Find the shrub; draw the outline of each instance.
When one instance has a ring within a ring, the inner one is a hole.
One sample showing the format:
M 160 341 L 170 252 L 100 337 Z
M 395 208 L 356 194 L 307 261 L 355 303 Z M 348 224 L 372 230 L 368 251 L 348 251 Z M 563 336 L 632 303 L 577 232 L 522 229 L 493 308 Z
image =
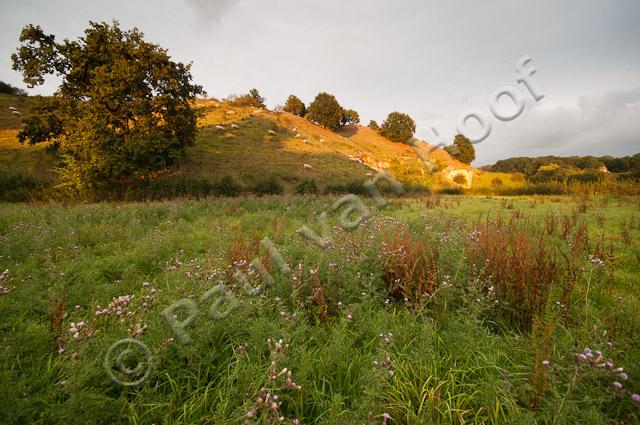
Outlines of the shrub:
M 501 186 L 503 185 L 503 181 L 499 178 L 498 177 L 494 177 L 491 181 L 491 184 L 495 186 Z
M 465 136 L 461 134 L 457 134 L 454 138 L 453 145 L 446 147 L 445 150 L 454 158 L 466 164 L 470 164 L 475 158 L 475 149 L 470 141 Z
M 214 185 L 214 191 L 217 195 L 226 196 L 236 196 L 240 194 L 242 190 L 241 186 L 238 184 L 232 176 L 227 175 L 223 177 L 218 181 Z
M 357 124 L 360 122 L 359 115 L 355 110 L 351 109 L 346 109 L 348 110 L 343 110 L 341 123 L 343 124 L 341 125 L 352 125 Z
M 2 172 L 0 175 L 0 201 L 20 202 L 43 197 L 41 196 L 45 186 L 45 181 L 39 180 L 32 176 L 14 172 Z
M 462 174 L 457 174 L 453 179 L 454 182 L 460 185 L 465 185 L 467 184 L 467 180 L 465 176 Z
M 283 191 L 283 187 L 276 175 L 272 175 L 267 179 L 259 181 L 256 183 L 253 189 L 254 193 L 263 195 L 276 194 L 281 194 Z
M 415 123 L 409 115 L 398 112 L 391 112 L 383 123 L 380 130 L 380 134 L 392 141 L 397 142 L 407 142 L 413 135 L 415 133 L 416 127 Z
M 303 117 L 306 113 L 306 107 L 304 103 L 300 99 L 294 95 L 290 95 L 287 100 L 284 106 L 283 110 L 298 116 Z
M 310 178 L 305 178 L 296 185 L 296 193 L 301 194 L 313 194 L 317 193 L 318 188 L 314 180 Z
M 311 121 L 315 122 L 324 127 L 332 130 L 336 130 L 340 128 L 342 124 L 343 110 L 342 108 L 333 95 L 323 92 L 316 96 L 315 100 L 309 105 L 308 111 L 306 118 Z
M 373 130 L 378 131 L 380 130 L 380 128 L 378 124 L 375 120 L 370 120 L 368 127 Z
M 229 100 L 230 105 L 236 107 L 255 107 L 257 108 L 262 107 L 262 104 L 259 102 L 252 96 L 247 94 L 240 96 L 235 96 Z
M 255 103 L 260 107 L 264 108 L 266 99 L 260 95 L 258 89 L 254 88 L 250 90 L 249 95 L 250 96 L 254 99 Z
M 337 184 L 327 185 L 326 192 L 336 194 L 343 193 L 360 195 L 368 193 L 364 187 L 364 181 L 351 181 L 345 184 Z M 383 190 L 380 191 L 383 192 Z

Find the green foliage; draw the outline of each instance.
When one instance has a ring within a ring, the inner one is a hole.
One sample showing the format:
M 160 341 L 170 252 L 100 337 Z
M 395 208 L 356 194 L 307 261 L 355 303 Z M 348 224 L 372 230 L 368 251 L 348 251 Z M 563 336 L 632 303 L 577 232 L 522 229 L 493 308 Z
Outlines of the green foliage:
M 216 194 L 224 196 L 236 196 L 240 194 L 242 190 L 242 188 L 235 180 L 232 176 L 227 175 L 223 177 L 218 181 L 214 185 L 214 190 Z
M 467 180 L 465 176 L 462 174 L 457 174 L 453 179 L 454 182 L 460 185 L 465 185 L 467 184 Z
M 250 90 L 249 94 L 255 101 L 256 105 L 263 108 L 266 107 L 265 104 L 266 99 L 260 95 L 258 89 L 254 88 Z
M 457 134 L 454 138 L 453 145 L 446 147 L 445 150 L 454 158 L 466 164 L 470 164 L 475 158 L 475 149 L 470 141 L 465 136 L 461 134 Z
M 554 164 L 562 168 L 585 170 L 596 170 L 605 166 L 609 172 L 616 173 L 627 173 L 640 172 L 640 153 L 631 156 L 627 156 L 618 158 L 611 156 L 596 157 L 592 156 L 577 156 L 563 157 L 553 156 L 531 157 L 515 157 L 497 161 L 494 165 L 482 167 L 488 171 L 509 172 L 518 172 L 530 176 L 536 174 L 540 167 Z
M 343 109 L 334 96 L 325 92 L 323 92 L 318 94 L 314 100 L 309 106 L 306 116 L 307 119 L 331 130 L 336 130 L 340 128 L 342 124 L 343 113 Z
M 311 178 L 305 178 L 296 185 L 296 193 L 301 194 L 315 194 L 319 191 L 315 182 L 316 181 Z
M 70 192 L 85 193 L 107 188 L 114 183 L 136 183 L 159 170 L 179 164 L 185 153 L 185 148 L 195 143 L 197 114 L 191 103 L 196 95 L 203 92 L 201 86 L 191 84 L 190 65 L 172 62 L 166 51 L 157 45 L 144 41 L 142 33 L 136 29 L 123 32 L 116 21 L 112 24 L 91 22 L 82 39 L 57 43 L 54 36 L 45 34 L 39 26 L 29 25 L 21 31 L 19 52 L 12 55 L 13 69 L 22 72 L 25 83 L 32 87 L 43 83 L 45 75 L 54 73 L 62 77 L 62 82 L 55 97 L 43 99 L 33 108 L 24 128 L 18 136 L 20 141 L 32 144 L 47 142 L 57 151 L 63 163 L 58 178 Z
M 491 181 L 492 185 L 497 186 L 503 186 L 503 181 L 498 177 L 494 177 Z
M 26 96 L 28 93 L 24 90 L 7 83 L 0 81 L 0 93 L 5 94 L 21 96 Z
M 261 180 L 256 183 L 253 188 L 253 192 L 257 194 L 264 195 L 277 195 L 282 194 L 284 189 L 282 184 L 279 179 L 276 175 L 272 175 L 267 179 Z
M 373 130 L 378 131 L 380 130 L 380 126 L 378 124 L 375 120 L 370 120 L 368 127 Z
M 300 99 L 294 95 L 290 95 L 287 100 L 284 106 L 283 110 L 292 114 L 302 117 L 304 117 L 306 113 L 306 107 L 304 103 Z
M 352 125 L 359 124 L 360 120 L 359 115 L 355 110 L 351 109 L 345 109 L 347 110 L 343 110 L 342 117 L 341 121 L 342 125 Z
M 390 140 L 396 142 L 407 142 L 412 137 L 416 129 L 416 124 L 410 116 L 406 114 L 398 112 L 391 112 L 381 126 L 380 134 Z

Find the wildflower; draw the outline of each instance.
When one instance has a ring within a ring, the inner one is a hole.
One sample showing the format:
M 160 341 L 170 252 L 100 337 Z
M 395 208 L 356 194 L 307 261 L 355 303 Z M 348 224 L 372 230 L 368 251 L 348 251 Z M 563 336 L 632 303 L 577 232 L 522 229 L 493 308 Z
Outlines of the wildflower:
M 615 388 L 618 391 L 622 390 L 623 386 L 620 382 L 616 381 L 615 380 L 612 384 Z
M 62 347 L 61 346 L 58 350 L 58 353 L 62 355 L 65 351 L 66 350 Z
M 548 366 L 550 363 L 549 361 L 545 359 L 545 360 L 542 361 L 542 363 L 544 366 Z
M 581 361 L 587 361 L 587 356 L 585 354 L 581 353 L 580 355 L 579 353 L 578 359 Z
M 249 410 L 246 415 L 249 418 L 253 418 L 255 416 L 255 412 L 253 410 Z
M 638 394 L 633 394 L 631 397 L 632 400 L 636 402 L 640 402 L 640 395 Z
M 348 320 L 352 320 L 352 315 L 350 314 L 348 314 L 347 317 Z
M 389 377 L 393 377 L 395 374 L 393 370 L 389 370 L 387 373 Z
M 619 375 L 622 380 L 628 380 L 628 375 L 626 373 L 622 372 L 623 373 L 619 373 L 621 374 Z

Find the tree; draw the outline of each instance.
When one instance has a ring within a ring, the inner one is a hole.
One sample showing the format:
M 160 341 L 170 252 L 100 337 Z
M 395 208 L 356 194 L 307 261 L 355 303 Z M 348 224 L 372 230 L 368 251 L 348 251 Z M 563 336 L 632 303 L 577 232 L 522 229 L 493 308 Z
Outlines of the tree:
M 342 115 L 341 124 L 344 125 L 354 125 L 359 123 L 360 122 L 359 115 L 355 110 L 351 109 L 346 109 L 348 110 L 343 110 Z
M 370 120 L 368 127 L 373 130 L 378 131 L 380 130 L 380 128 L 378 124 L 375 120 Z
M 457 134 L 454 138 L 453 145 L 447 146 L 445 149 L 452 157 L 466 164 L 470 164 L 475 158 L 475 150 L 468 138 L 461 134 Z
M 144 41 L 142 32 L 135 28 L 123 32 L 116 20 L 112 24 L 91 22 L 81 38 L 76 41 L 65 40 L 57 44 L 54 35 L 46 35 L 39 26 L 29 25 L 23 28 L 19 40 L 22 44 L 12 56 L 13 69 L 21 72 L 25 83 L 30 87 L 43 84 L 46 74 L 56 74 L 62 77 L 62 82 L 53 97 L 41 99 L 32 109 L 32 116 L 25 120 L 26 125 L 18 136 L 20 142 L 32 144 L 48 142 L 53 149 L 58 151 L 62 166 L 59 177 L 67 187 L 81 193 L 116 183 L 129 183 L 141 180 L 159 170 L 179 164 L 185 153 L 186 147 L 195 144 L 196 123 L 199 113 L 192 105 L 196 95 L 203 93 L 202 87 L 191 83 L 190 66 L 171 61 L 164 48 Z
M 406 114 L 398 112 L 391 112 L 383 123 L 380 130 L 380 134 L 392 141 L 397 142 L 406 142 L 414 135 L 416 128 L 416 124 L 410 116 Z
M 290 95 L 287 100 L 284 106 L 284 111 L 303 117 L 306 113 L 306 109 L 305 105 L 299 98 L 294 95 Z
M 325 92 L 323 92 L 318 94 L 313 102 L 309 106 L 306 118 L 311 121 L 315 122 L 324 127 L 332 130 L 336 130 L 340 128 L 342 124 L 342 108 L 334 96 Z
M 7 83 L 0 81 L 0 93 L 13 95 L 22 96 L 26 96 L 27 92 L 24 90 Z
M 249 95 L 254 99 L 257 106 L 259 107 L 266 108 L 265 103 L 266 99 L 260 95 L 258 89 L 254 88 L 250 90 Z

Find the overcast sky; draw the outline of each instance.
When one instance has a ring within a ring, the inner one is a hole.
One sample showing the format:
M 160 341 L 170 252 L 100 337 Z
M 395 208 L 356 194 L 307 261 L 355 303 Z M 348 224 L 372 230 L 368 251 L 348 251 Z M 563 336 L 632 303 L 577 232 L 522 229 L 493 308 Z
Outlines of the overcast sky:
M 371 118 L 380 122 L 393 110 L 409 113 L 417 122 L 417 137 L 432 141 L 436 139 L 429 128 L 436 127 L 445 142 L 451 142 L 460 116 L 472 108 L 489 112 L 490 96 L 498 89 L 508 85 L 517 88 L 526 102 L 524 113 L 506 123 L 491 117 L 492 133 L 476 146 L 478 166 L 511 156 L 610 154 L 625 155 L 640 152 L 640 0 L 544 0 L 532 1 L 514 0 L 464 1 L 296 0 L 152 0 L 70 1 L 0 0 L 0 80 L 24 87 L 19 75 L 10 68 L 10 55 L 17 48 L 19 31 L 26 24 L 37 24 L 60 39 L 80 37 L 89 20 L 104 21 L 119 20 L 123 28 L 139 27 L 148 39 L 168 49 L 174 60 L 193 63 L 194 80 L 203 86 L 210 96 L 221 98 L 257 87 L 270 107 L 283 103 L 289 94 L 297 94 L 307 105 L 320 90 L 333 93 L 344 107 L 356 109 L 365 125 Z M 545 97 L 536 103 L 524 86 L 516 82 L 516 61 L 528 54 L 538 72 L 531 77 Z M 55 89 L 55 81 L 28 91 L 34 94 L 51 94 Z M 515 108 L 507 96 L 500 99 L 505 112 Z M 478 126 L 470 125 L 469 132 L 478 131 Z

